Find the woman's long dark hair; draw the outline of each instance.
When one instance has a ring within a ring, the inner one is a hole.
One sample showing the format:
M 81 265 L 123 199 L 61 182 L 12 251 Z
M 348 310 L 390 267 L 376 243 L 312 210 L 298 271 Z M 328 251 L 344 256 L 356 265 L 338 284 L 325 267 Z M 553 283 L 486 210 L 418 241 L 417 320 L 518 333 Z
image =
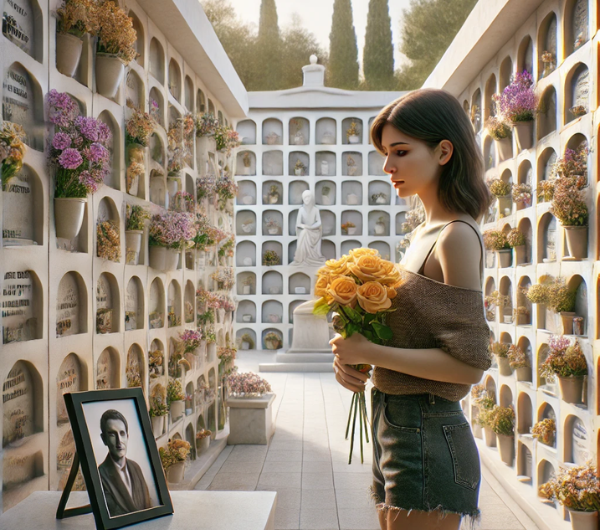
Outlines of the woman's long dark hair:
M 466 213 L 478 221 L 488 209 L 492 201 L 492 196 L 484 181 L 484 165 L 481 151 L 476 141 L 475 134 L 469 119 L 456 98 L 443 90 L 428 88 L 413 91 L 388 104 L 373 121 L 370 132 L 373 145 L 382 155 L 384 151 L 381 141 L 383 128 L 388 122 L 405 135 L 425 142 L 432 150 L 443 140 L 449 140 L 454 148 L 450 161 L 444 165 L 439 183 L 438 196 L 441 203 L 447 210 Z

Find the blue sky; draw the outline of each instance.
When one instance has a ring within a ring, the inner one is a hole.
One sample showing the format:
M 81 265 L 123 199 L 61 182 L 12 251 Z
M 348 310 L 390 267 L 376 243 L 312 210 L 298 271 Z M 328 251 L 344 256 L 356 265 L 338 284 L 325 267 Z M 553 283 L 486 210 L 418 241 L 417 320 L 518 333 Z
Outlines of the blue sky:
M 329 37 L 334 0 L 275 0 L 277 9 L 280 28 L 290 25 L 294 13 L 298 14 L 302 21 L 302 25 L 313 33 L 317 39 L 326 50 L 329 46 Z M 395 67 L 398 68 L 403 61 L 403 56 L 398 50 L 400 26 L 403 10 L 409 7 L 411 0 L 388 0 L 392 25 L 392 30 L 395 54 Z M 359 62 L 362 62 L 362 51 L 364 44 L 364 34 L 366 27 L 369 0 L 352 0 L 353 18 L 359 49 Z M 261 0 L 229 0 L 243 20 L 258 25 Z

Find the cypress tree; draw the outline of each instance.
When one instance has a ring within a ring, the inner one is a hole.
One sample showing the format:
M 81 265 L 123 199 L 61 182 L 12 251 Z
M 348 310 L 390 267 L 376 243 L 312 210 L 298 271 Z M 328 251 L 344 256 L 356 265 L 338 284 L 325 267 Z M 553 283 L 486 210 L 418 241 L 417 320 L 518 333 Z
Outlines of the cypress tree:
M 262 0 L 260 11 L 259 30 L 257 43 L 258 59 L 260 64 L 264 67 L 263 73 L 260 77 L 262 81 L 258 80 L 259 85 L 258 90 L 276 90 L 279 84 L 282 71 L 281 46 L 281 38 L 278 23 L 278 18 L 276 9 L 275 0 Z
M 358 85 L 358 71 L 359 73 L 357 40 L 353 24 L 352 11 L 350 0 L 335 0 L 334 5 L 331 30 L 330 35 L 330 46 L 328 72 L 328 85 L 339 88 L 348 89 L 355 89 Z
M 365 44 L 363 52 L 363 68 L 365 79 L 368 89 L 373 90 L 386 90 L 393 89 L 395 84 L 394 73 L 394 63 L 391 24 L 387 0 L 370 0 L 369 5 L 365 38 Z

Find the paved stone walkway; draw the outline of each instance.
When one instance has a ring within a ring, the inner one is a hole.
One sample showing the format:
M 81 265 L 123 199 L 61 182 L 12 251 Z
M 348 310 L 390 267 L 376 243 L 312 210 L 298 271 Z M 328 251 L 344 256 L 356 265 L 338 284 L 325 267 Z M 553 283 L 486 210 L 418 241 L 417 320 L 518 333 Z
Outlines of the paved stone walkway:
M 360 449 L 355 447 L 352 464 L 348 465 L 349 442 L 344 437 L 351 397 L 351 393 L 336 382 L 333 374 L 305 373 L 265 373 L 260 375 L 269 381 L 277 396 L 274 405 L 275 433 L 268 445 L 245 445 L 227 446 L 197 485 L 197 490 L 265 490 L 278 492 L 275 525 L 276 529 L 305 530 L 379 530 L 377 513 L 369 497 L 368 488 L 371 483 L 372 443 L 365 445 L 364 464 L 360 464 Z M 480 492 L 481 530 L 537 530 L 536 526 L 510 499 L 491 475 L 484 468 L 484 478 Z M 240 372 L 251 371 L 258 373 L 258 362 L 270 362 L 273 355 L 266 352 L 238 352 L 237 364 Z M 367 391 L 367 408 L 370 412 L 370 402 Z

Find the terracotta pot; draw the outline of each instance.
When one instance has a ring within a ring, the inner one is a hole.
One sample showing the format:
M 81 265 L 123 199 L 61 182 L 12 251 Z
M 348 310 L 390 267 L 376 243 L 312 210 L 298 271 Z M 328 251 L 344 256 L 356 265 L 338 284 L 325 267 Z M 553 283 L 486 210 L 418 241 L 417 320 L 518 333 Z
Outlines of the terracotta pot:
M 496 435 L 493 430 L 489 427 L 488 428 L 487 426 L 483 428 L 484 432 L 485 443 L 487 447 L 496 447 Z
M 498 446 L 501 460 L 508 466 L 512 466 L 514 458 L 514 435 L 512 436 L 497 434 Z
M 568 252 L 571 257 L 579 260 L 587 257 L 588 235 L 588 226 L 564 226 L 566 236 Z
M 517 381 L 527 381 L 531 382 L 532 380 L 532 368 L 530 367 L 520 367 L 515 370 L 517 375 Z
M 96 53 L 96 64 L 95 68 L 96 76 L 96 91 L 101 95 L 108 98 L 114 98 L 124 75 L 124 62 L 119 58 L 113 55 L 102 53 Z
M 73 77 L 78 67 L 82 52 L 83 40 L 77 36 L 67 33 L 57 33 L 56 38 L 56 68 L 60 73 L 69 77 Z
M 512 375 L 512 370 L 509 363 L 508 358 L 504 357 L 501 357 L 497 356 L 497 361 L 499 370 L 499 374 L 503 376 L 508 376 Z
M 561 392 L 562 400 L 568 403 L 575 404 L 582 404 L 583 384 L 584 376 L 575 376 L 563 377 L 557 376 Z
M 87 198 L 55 198 L 55 220 L 56 236 L 60 238 L 71 240 L 77 236 L 81 229 L 84 217 Z
M 168 482 L 173 483 L 178 483 L 183 481 L 185 469 L 185 462 L 178 462 L 170 466 L 167 471 L 167 478 Z
M 161 436 L 163 432 L 163 430 L 164 420 L 165 416 L 155 416 L 151 418 L 152 424 L 152 429 L 154 437 L 157 438 Z
M 196 442 L 197 454 L 200 454 L 204 452 L 209 448 L 210 442 L 210 436 L 207 436 L 201 439 L 197 439 Z
M 171 401 L 170 406 L 171 422 L 175 421 L 183 415 L 185 408 L 185 401 L 181 400 L 176 401 Z
M 573 318 L 577 314 L 574 312 L 560 312 L 559 315 L 560 315 L 562 330 L 562 334 L 569 335 L 573 334 Z
M 580 511 L 576 511 L 568 509 L 570 517 L 573 530 L 598 530 L 598 511 L 586 512 Z
M 533 144 L 533 121 L 529 121 L 525 122 L 519 122 L 515 123 L 513 127 L 515 133 L 517 146 L 519 151 L 531 148 Z
M 509 138 L 504 138 L 500 140 L 496 140 L 497 151 L 498 153 L 500 163 L 501 162 L 506 160 L 512 158 L 512 137 L 507 137 Z
M 499 263 L 500 267 L 503 268 L 510 267 L 512 263 L 512 249 L 503 249 L 497 251 Z

